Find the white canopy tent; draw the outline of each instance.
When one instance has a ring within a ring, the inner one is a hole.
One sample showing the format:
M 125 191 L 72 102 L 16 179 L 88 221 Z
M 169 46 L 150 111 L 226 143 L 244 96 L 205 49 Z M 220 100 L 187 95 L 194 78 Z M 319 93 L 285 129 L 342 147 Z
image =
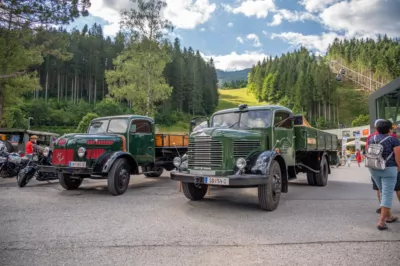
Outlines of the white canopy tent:
M 346 146 L 355 146 L 355 140 L 349 142 L 348 143 L 347 141 Z M 359 142 L 361 146 L 365 146 L 366 144 L 366 142 L 359 140 Z

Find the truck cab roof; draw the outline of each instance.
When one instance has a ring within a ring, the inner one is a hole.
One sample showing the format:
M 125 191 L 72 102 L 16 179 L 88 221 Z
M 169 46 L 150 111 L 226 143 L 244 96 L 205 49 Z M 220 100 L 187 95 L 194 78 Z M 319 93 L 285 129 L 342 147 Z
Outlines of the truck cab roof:
M 249 110 L 247 111 L 256 110 L 269 110 L 273 111 L 278 110 L 286 111 L 292 113 L 292 110 L 289 109 L 285 107 L 278 105 L 264 105 L 260 106 L 248 106 L 242 109 L 243 110 Z M 241 110 L 241 108 L 237 107 L 235 108 L 226 109 L 219 111 L 215 112 L 213 115 L 221 114 L 226 113 L 237 112 Z
M 125 118 L 130 119 L 142 119 L 150 121 L 152 123 L 154 123 L 154 119 L 147 116 L 135 115 L 119 115 L 115 116 L 109 116 L 96 118 L 91 121 L 94 121 L 106 119 Z

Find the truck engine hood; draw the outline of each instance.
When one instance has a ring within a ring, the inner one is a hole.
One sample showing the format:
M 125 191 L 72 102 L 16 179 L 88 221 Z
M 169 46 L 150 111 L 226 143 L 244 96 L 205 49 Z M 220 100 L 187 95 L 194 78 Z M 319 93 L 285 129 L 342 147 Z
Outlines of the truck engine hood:
M 208 136 L 215 137 L 238 138 L 258 139 L 263 136 L 262 132 L 253 130 L 234 129 L 232 128 L 204 128 L 199 131 L 191 133 L 190 137 L 204 137 Z
M 56 145 L 65 146 L 63 145 L 72 146 L 79 145 L 83 146 L 92 145 L 98 145 L 98 144 L 107 146 L 112 144 L 116 142 L 122 142 L 122 139 L 120 135 L 116 134 L 86 134 L 78 133 L 76 134 L 67 134 L 62 136 L 57 140 Z

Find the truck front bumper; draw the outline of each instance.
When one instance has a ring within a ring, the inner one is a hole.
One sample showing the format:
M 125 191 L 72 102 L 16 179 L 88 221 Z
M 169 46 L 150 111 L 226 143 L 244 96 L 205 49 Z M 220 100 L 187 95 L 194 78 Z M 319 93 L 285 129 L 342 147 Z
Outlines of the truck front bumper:
M 54 173 L 59 174 L 57 173 L 62 173 L 74 175 L 90 175 L 93 173 L 93 169 L 91 168 L 76 168 L 57 166 L 48 166 L 40 165 L 39 164 L 38 169 L 39 172 Z
M 229 185 L 217 184 L 213 184 L 205 183 L 205 176 L 202 176 L 186 173 L 176 171 L 172 171 L 170 174 L 172 180 L 180 181 L 182 182 L 189 183 L 204 184 L 216 186 L 239 187 L 249 187 L 254 186 L 263 185 L 267 184 L 268 180 L 268 176 L 251 174 L 236 175 L 220 176 L 207 176 L 207 178 L 229 178 Z

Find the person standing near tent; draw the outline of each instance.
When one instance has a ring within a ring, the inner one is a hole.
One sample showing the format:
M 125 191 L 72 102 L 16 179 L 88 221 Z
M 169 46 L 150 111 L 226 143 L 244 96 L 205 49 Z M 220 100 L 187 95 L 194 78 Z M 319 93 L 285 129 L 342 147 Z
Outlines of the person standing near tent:
M 357 149 L 356 152 L 356 154 L 355 154 L 358 165 L 360 168 L 360 162 L 361 164 L 362 158 L 361 153 L 359 149 Z

